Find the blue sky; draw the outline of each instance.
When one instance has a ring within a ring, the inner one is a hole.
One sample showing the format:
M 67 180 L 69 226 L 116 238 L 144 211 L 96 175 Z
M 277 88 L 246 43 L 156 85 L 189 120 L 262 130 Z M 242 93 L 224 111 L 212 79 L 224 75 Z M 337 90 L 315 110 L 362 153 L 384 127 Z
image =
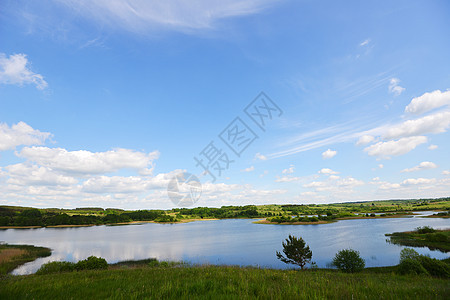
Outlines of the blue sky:
M 364 200 L 443 197 L 450 195 L 450 138 L 450 29 L 450 4 L 446 1 L 297 1 L 269 0 L 219 1 L 115 1 L 50 0 L 35 2 L 5 0 L 0 9 L 0 204 L 38 207 L 71 207 L 92 206 L 130 208 L 174 208 L 167 194 L 167 185 L 174 175 L 184 171 L 197 175 L 202 183 L 203 193 L 195 206 L 211 206 L 278 203 L 327 203 Z M 218 136 L 237 116 L 257 137 L 238 157 Z M 194 161 L 211 142 L 233 162 L 214 179 Z M 243 110 L 263 91 L 281 110 L 265 120 L 264 132 Z

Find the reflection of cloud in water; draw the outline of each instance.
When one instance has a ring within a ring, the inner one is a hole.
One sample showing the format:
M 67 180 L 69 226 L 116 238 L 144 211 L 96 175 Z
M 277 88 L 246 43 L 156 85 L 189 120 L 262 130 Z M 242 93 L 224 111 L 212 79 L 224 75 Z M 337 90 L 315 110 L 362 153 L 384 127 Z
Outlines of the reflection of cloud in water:
M 126 260 L 135 260 L 155 257 L 160 260 L 182 260 L 195 263 L 252 265 L 285 268 L 285 264 L 276 259 L 275 250 L 282 250 L 281 242 L 290 234 L 303 237 L 313 252 L 313 260 L 321 267 L 325 267 L 340 249 L 351 248 L 359 251 L 369 267 L 393 265 L 398 263 L 400 251 L 403 247 L 386 243 L 385 233 L 411 230 L 419 226 L 428 225 L 437 228 L 450 227 L 449 219 L 399 218 L 396 219 L 366 219 L 341 221 L 331 224 L 298 226 L 292 225 L 264 225 L 252 224 L 252 220 L 237 220 L 203 221 L 180 224 L 151 224 L 122 226 L 102 226 L 71 228 L 49 228 L 20 230 L 16 229 L 0 230 L 0 240 L 13 244 L 28 244 L 48 247 L 53 250 L 52 255 L 27 264 L 15 270 L 14 274 L 26 274 L 34 272 L 44 263 L 57 260 L 63 260 L 75 262 L 93 255 L 103 257 L 110 263 Z M 439 258 L 446 258 L 445 254 L 423 248 L 417 248 L 417 252 Z

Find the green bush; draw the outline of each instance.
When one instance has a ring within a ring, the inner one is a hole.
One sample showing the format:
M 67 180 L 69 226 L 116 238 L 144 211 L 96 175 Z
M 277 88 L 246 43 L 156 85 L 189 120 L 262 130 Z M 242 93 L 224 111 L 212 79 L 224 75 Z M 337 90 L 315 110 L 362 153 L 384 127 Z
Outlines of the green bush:
M 449 240 L 447 236 L 443 233 L 439 232 L 440 233 L 436 233 L 430 234 L 425 237 L 426 239 L 427 240 L 431 242 L 449 242 Z
M 414 275 L 425 274 L 429 274 L 427 271 L 418 260 L 409 258 L 405 258 L 407 259 L 402 260 L 400 264 L 398 265 L 397 272 L 402 275 L 412 274 Z
M 418 233 L 423 234 L 430 233 L 434 233 L 436 230 L 429 226 L 424 226 L 422 227 L 417 227 L 416 230 Z
M 360 257 L 360 253 L 358 251 L 350 249 L 345 249 L 338 252 L 335 256 L 333 260 L 332 264 L 340 270 L 349 273 L 353 273 L 358 272 L 363 270 L 365 266 L 365 262 L 363 258 Z
M 450 266 L 444 262 L 437 259 L 434 259 L 427 256 L 421 255 L 418 260 L 423 267 L 427 270 L 430 275 L 438 277 L 446 278 L 450 278 Z
M 108 265 L 105 259 L 100 257 L 91 256 L 86 259 L 80 261 L 75 264 L 75 268 L 77 271 L 84 270 L 104 269 L 108 269 Z
M 400 263 L 405 260 L 408 259 L 410 259 L 417 260 L 419 257 L 420 256 L 418 252 L 411 248 L 405 248 L 401 250 L 400 255 Z
M 62 261 L 54 261 L 42 265 L 36 273 L 38 275 L 51 274 L 55 273 L 70 272 L 74 271 L 75 267 L 75 264 L 70 262 Z

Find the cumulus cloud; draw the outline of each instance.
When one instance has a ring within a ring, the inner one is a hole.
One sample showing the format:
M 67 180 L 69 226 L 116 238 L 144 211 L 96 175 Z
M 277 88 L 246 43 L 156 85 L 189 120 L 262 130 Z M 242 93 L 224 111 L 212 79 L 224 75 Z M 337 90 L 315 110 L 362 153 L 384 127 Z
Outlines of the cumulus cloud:
M 387 131 L 383 136 L 383 138 L 392 139 L 403 137 L 415 136 L 420 135 L 432 133 L 441 133 L 446 132 L 450 125 L 450 111 L 443 111 L 445 112 L 440 112 L 417 119 L 413 120 L 409 120 L 397 125 L 391 127 Z
M 369 135 L 364 135 L 360 137 L 356 144 L 358 146 L 362 145 L 366 145 L 374 141 L 376 139 L 373 136 Z
M 78 180 L 72 177 L 59 174 L 55 172 L 48 168 L 39 166 L 20 163 L 18 164 L 10 165 L 5 167 L 6 173 L 9 177 L 6 183 L 10 184 L 22 186 L 39 185 L 61 185 L 65 186 L 72 185 L 78 183 Z
M 280 177 L 276 177 L 278 178 L 274 181 L 277 182 L 292 182 L 301 180 L 301 178 L 300 177 L 288 176 L 284 176 Z
M 99 176 L 90 178 L 83 183 L 82 188 L 82 192 L 95 193 L 130 193 L 143 192 L 147 190 L 149 185 L 149 180 L 141 177 L 135 176 L 124 177 L 122 176 Z
M 42 132 L 33 128 L 24 122 L 20 122 L 9 127 L 8 124 L 0 123 L 0 151 L 11 150 L 18 146 L 25 145 L 42 145 L 45 141 L 51 137 L 51 134 L 47 132 Z
M 352 192 L 352 188 L 359 186 L 364 185 L 363 181 L 356 179 L 350 176 L 345 178 L 339 178 L 337 175 L 333 178 L 329 178 L 324 181 L 314 181 L 303 185 L 303 187 L 308 188 L 312 188 L 319 192 L 326 191 L 331 192 L 335 191 L 338 192 Z
M 42 90 L 46 88 L 48 84 L 43 78 L 43 76 L 34 72 L 30 70 L 30 65 L 27 58 L 26 54 L 14 54 L 7 57 L 5 53 L 0 53 L 0 84 L 10 84 L 17 85 L 21 86 L 25 84 L 34 84 L 38 89 Z
M 409 178 L 411 179 L 406 179 L 400 184 L 405 185 L 418 185 L 427 184 L 431 184 L 436 182 L 436 179 L 432 178 L 431 179 L 425 178 L 420 178 L 414 179 L 416 178 Z
M 414 136 L 402 138 L 398 140 L 394 140 L 385 142 L 379 142 L 364 149 L 370 156 L 377 156 L 380 158 L 388 158 L 391 156 L 396 156 L 405 154 L 416 148 L 419 145 L 427 142 L 427 137 L 423 136 Z
M 318 171 L 318 173 L 328 175 L 339 174 L 339 172 L 334 171 L 328 168 L 322 168 L 322 169 Z
M 103 0 L 92 1 L 84 0 L 67 0 L 61 3 L 67 6 L 70 10 L 75 11 L 86 17 L 100 23 L 134 32 L 143 32 L 157 28 L 165 28 L 179 31 L 188 32 L 200 29 L 209 29 L 214 27 L 215 23 L 219 20 L 232 17 L 249 15 L 257 13 L 263 10 L 272 4 L 278 2 L 277 0 L 245 0 L 241 1 L 235 0 L 224 1 L 216 0 L 195 0 L 187 1 L 177 0 L 155 1 Z
M 418 165 L 414 167 L 410 168 L 407 168 L 401 171 L 402 172 L 413 172 L 422 170 L 427 169 L 431 169 L 439 167 L 435 164 L 435 163 L 427 161 L 423 161 L 425 162 L 422 162 Z
M 399 96 L 405 89 L 406 88 L 402 87 L 399 85 L 400 81 L 398 78 L 391 78 L 390 80 L 388 89 L 390 93 L 394 94 L 395 96 Z
M 60 148 L 53 148 L 32 146 L 34 147 L 24 147 L 17 156 L 25 158 L 40 165 L 62 172 L 82 175 L 108 173 L 117 171 L 126 168 L 140 170 L 146 170 L 159 155 L 158 151 L 146 153 L 120 148 L 104 152 L 92 152 L 84 150 L 70 151 Z
M 255 170 L 254 166 L 251 166 L 242 170 L 240 171 L 245 172 L 251 172 Z
M 260 153 L 256 153 L 255 155 L 255 159 L 259 160 L 263 160 L 263 161 L 267 160 L 267 157 L 264 155 Z
M 450 91 L 441 92 L 439 89 L 434 91 L 425 93 L 419 97 L 413 98 L 409 105 L 405 107 L 405 112 L 415 114 L 421 114 L 436 108 L 450 105 Z
M 443 173 L 441 174 L 446 175 L 450 175 L 450 171 L 449 170 L 445 170 L 441 172 Z
M 295 168 L 294 165 L 290 165 L 290 167 L 286 169 L 285 169 L 281 172 L 284 174 L 291 174 L 293 173 Z
M 337 154 L 337 151 L 336 151 L 330 149 L 326 150 L 326 151 L 322 153 L 322 158 L 325 159 L 329 159 L 333 157 Z

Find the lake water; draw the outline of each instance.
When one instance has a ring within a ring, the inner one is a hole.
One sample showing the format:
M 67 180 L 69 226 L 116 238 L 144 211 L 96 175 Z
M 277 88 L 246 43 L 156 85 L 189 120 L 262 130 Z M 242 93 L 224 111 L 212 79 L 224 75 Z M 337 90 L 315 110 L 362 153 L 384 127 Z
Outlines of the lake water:
M 117 226 L 102 226 L 67 228 L 13 229 L 0 230 L 0 241 L 12 244 L 28 244 L 52 248 L 52 255 L 26 264 L 15 270 L 12 274 L 27 274 L 35 272 L 42 264 L 49 261 L 62 260 L 75 262 L 93 255 L 103 257 L 110 263 L 126 260 L 135 260 L 149 258 L 156 258 L 160 260 L 186 261 L 191 263 L 210 264 L 247 265 L 276 268 L 290 268 L 276 258 L 275 251 L 282 251 L 282 243 L 289 234 L 302 237 L 311 248 L 314 261 L 321 267 L 326 267 L 337 251 L 346 248 L 351 248 L 359 251 L 369 267 L 394 265 L 398 263 L 400 250 L 405 247 L 387 243 L 385 234 L 388 233 L 412 230 L 419 226 L 430 226 L 441 229 L 450 228 L 450 219 L 436 218 L 425 218 L 416 216 L 405 218 L 341 220 L 335 223 L 316 225 L 273 225 L 253 224 L 251 219 L 235 219 L 193 222 L 178 224 L 160 224 L 150 223 L 139 225 Z M 438 251 L 431 251 L 426 248 L 415 248 L 420 254 L 428 254 L 432 257 L 441 259 L 449 256 Z M 421 212 L 420 215 L 427 215 L 433 212 Z

